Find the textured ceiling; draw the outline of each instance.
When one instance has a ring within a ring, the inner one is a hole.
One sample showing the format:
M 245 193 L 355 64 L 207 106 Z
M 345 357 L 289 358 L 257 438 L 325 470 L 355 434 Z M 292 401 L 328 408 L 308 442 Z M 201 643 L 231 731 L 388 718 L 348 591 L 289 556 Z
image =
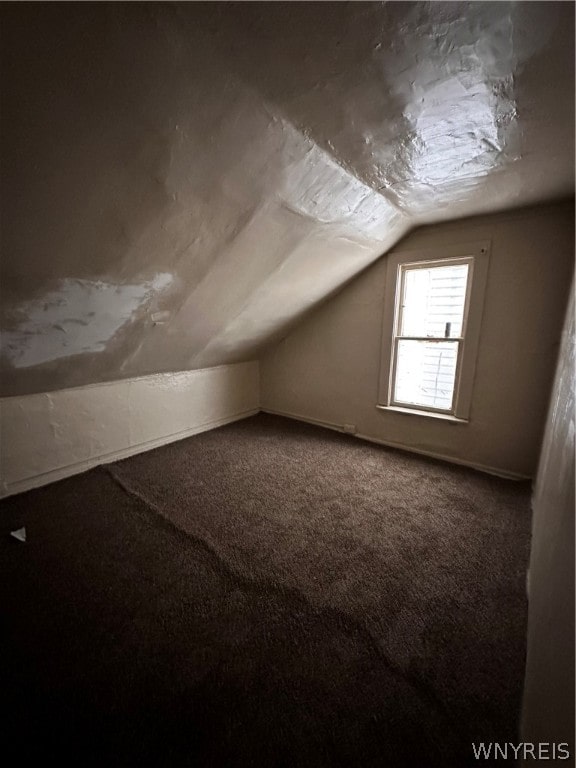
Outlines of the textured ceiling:
M 378 257 L 415 225 L 566 197 L 574 192 L 574 7 L 572 3 L 274 3 L 4 4 L 2 8 L 2 383 L 4 395 L 42 391 L 157 372 L 210 366 L 252 358 L 309 310 Z

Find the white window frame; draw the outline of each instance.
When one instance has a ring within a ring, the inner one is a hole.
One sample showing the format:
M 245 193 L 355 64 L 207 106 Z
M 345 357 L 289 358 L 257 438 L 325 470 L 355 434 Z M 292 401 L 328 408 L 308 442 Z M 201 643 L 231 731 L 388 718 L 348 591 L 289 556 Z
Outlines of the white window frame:
M 379 390 L 377 407 L 381 409 L 460 422 L 469 422 L 470 416 L 488 270 L 490 250 L 490 240 L 419 251 L 402 251 L 389 254 L 387 263 Z M 400 327 L 403 280 L 407 269 L 468 263 L 469 267 L 463 321 L 462 336 L 449 338 L 458 345 L 458 350 L 452 409 L 444 409 L 396 402 L 393 397 L 396 362 L 396 350 L 399 338 L 404 338 L 397 333 Z

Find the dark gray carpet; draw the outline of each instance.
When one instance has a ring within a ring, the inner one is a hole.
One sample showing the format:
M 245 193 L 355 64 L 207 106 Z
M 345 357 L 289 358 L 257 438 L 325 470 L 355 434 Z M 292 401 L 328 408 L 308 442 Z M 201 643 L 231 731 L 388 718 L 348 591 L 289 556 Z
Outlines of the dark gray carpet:
M 529 486 L 368 444 L 330 431 L 263 414 L 2 502 L 2 532 L 26 523 L 29 543 L 21 544 L 3 534 L 0 544 L 1 690 L 8 706 L 2 718 L 8 744 L 19 742 L 20 758 L 86 766 L 296 766 L 463 767 L 474 764 L 471 742 L 516 741 L 524 666 L 526 621 L 525 576 L 529 546 Z

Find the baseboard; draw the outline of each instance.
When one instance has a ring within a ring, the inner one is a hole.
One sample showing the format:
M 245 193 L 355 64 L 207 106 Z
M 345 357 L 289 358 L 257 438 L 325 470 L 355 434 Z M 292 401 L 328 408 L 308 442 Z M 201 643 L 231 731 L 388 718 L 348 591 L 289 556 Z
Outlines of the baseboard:
M 2 441 L 0 497 L 6 497 L 48 484 L 88 470 L 96 466 L 128 457 L 256 414 L 259 410 L 258 362 L 252 362 L 171 374 L 163 374 L 27 396 L 0 399 L 2 423 Z
M 55 482 L 89 470 L 95 467 L 127 458 L 192 436 L 257 414 L 260 410 L 256 408 L 212 421 L 169 435 L 91 459 L 85 460 L 65 467 L 59 468 L 7 485 L 0 494 L 2 498 L 17 494 Z
M 531 479 L 530 476 L 495 467 L 489 466 L 475 462 L 460 459 L 433 451 L 425 450 L 408 445 L 392 441 L 387 441 L 360 433 L 351 433 L 345 426 L 319 420 L 303 415 L 262 407 L 261 411 L 267 413 L 284 417 L 316 425 L 346 434 L 368 442 L 400 450 L 425 456 L 461 466 L 468 467 L 492 475 L 506 479 L 519 481 Z

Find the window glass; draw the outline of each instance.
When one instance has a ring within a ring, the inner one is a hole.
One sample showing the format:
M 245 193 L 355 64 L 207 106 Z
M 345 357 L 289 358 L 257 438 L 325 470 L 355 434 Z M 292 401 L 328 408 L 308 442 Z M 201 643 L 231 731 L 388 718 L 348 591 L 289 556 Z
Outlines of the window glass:
M 396 372 L 393 400 L 401 404 L 451 410 L 453 401 L 457 358 L 459 341 L 432 342 L 408 340 L 398 340 L 397 345 Z
M 481 323 L 489 263 L 490 241 L 462 244 L 450 244 L 441 248 L 389 253 L 386 271 L 386 279 L 378 408 L 387 409 L 466 422 L 470 420 L 475 371 L 480 340 Z
M 468 271 L 468 263 L 449 266 L 441 266 L 405 268 L 403 274 L 403 295 L 400 327 L 399 336 L 436 337 L 458 337 L 462 335 Z

